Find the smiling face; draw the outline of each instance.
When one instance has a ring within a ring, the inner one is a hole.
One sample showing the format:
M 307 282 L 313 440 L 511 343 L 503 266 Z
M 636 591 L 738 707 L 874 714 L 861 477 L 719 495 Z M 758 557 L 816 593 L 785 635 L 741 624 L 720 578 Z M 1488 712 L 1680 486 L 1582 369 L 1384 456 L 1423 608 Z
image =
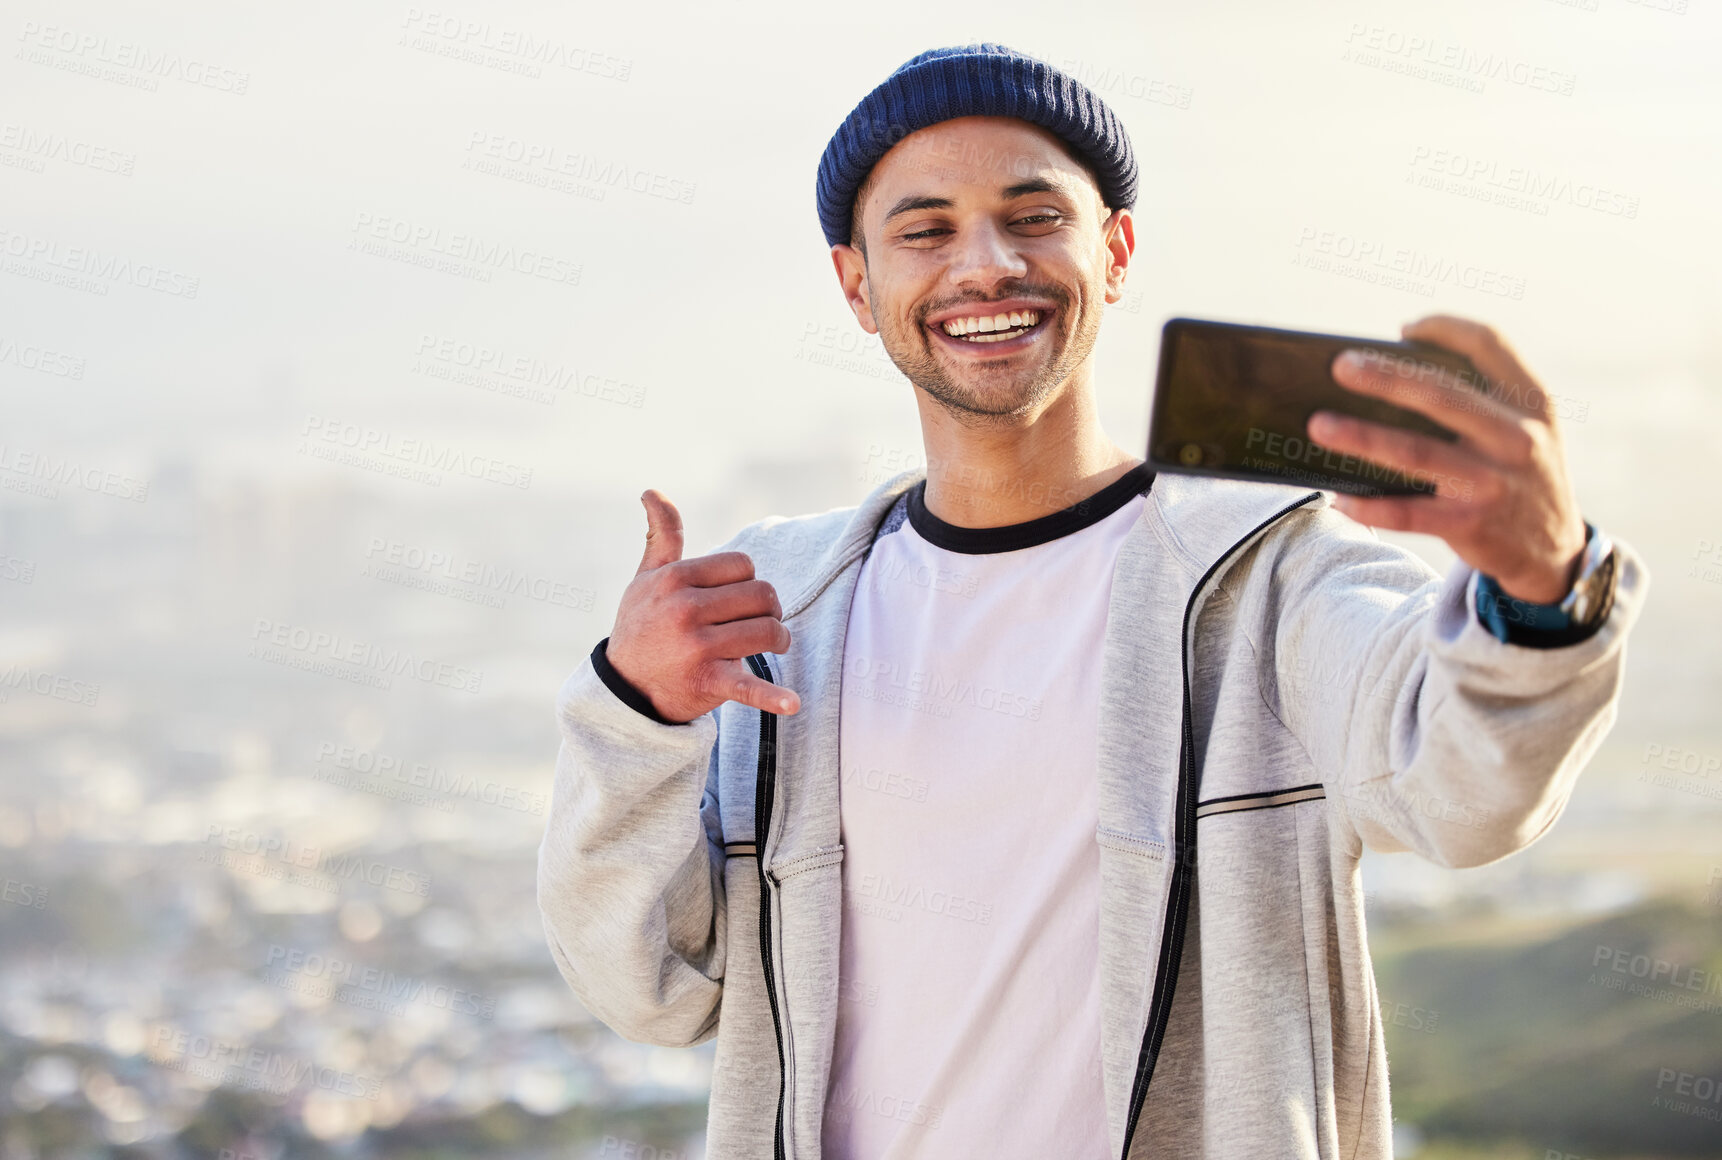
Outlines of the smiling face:
M 858 246 L 835 245 L 831 253 L 847 297 L 863 328 L 879 335 L 889 357 L 915 385 L 959 417 L 1034 418 L 1068 383 L 1085 382 L 1105 303 L 1119 299 L 1134 237 L 1129 210 L 1106 211 L 1093 177 L 1054 134 L 1016 118 L 974 116 L 944 121 L 904 137 L 876 164 L 857 198 Z

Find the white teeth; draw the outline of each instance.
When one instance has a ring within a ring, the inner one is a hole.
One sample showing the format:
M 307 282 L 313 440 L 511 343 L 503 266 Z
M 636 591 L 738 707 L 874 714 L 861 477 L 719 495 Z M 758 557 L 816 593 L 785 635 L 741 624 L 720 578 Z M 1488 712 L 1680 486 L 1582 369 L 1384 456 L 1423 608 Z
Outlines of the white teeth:
M 974 316 L 946 321 L 942 325 L 946 333 L 954 337 L 966 337 L 970 341 L 996 341 L 1004 337 L 1016 337 L 1001 332 L 1033 327 L 1039 323 L 1040 315 L 1037 310 L 1003 312 L 993 316 Z

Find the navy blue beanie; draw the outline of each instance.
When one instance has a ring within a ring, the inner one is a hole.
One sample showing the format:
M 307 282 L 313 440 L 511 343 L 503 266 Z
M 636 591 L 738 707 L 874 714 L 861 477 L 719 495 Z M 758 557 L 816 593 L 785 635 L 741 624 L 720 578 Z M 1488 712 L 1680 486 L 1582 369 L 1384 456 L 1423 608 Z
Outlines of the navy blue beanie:
M 905 62 L 861 101 L 833 135 L 819 162 L 816 194 L 819 217 L 827 244 L 849 243 L 854 197 L 871 169 L 892 146 L 914 131 L 957 117 L 973 115 L 1013 116 L 1044 128 L 1061 138 L 1078 158 L 1094 171 L 1104 203 L 1112 209 L 1133 207 L 1139 174 L 1128 137 L 1116 114 L 1089 88 L 1047 63 L 996 43 L 930 49 Z

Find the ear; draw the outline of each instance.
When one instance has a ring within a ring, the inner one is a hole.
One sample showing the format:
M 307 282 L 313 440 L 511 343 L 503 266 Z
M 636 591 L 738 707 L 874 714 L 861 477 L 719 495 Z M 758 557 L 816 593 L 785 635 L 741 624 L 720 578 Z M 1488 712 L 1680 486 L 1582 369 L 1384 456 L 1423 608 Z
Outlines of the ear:
M 874 320 L 867 294 L 866 260 L 858 250 L 846 244 L 832 245 L 831 255 L 843 294 L 863 329 L 870 334 L 878 334 L 878 328 Z
M 1113 212 L 1102 224 L 1102 235 L 1108 261 L 1106 299 L 1109 304 L 1122 300 L 1124 284 L 1134 248 L 1134 226 L 1132 212 L 1125 207 Z

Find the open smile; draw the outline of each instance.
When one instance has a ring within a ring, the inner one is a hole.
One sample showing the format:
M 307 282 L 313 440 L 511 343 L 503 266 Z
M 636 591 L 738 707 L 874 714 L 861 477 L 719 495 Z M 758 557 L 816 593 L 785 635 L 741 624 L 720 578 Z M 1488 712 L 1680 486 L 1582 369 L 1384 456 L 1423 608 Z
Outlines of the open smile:
M 995 357 L 1023 349 L 1035 342 L 1045 329 L 1054 311 L 1047 308 L 1018 308 L 986 314 L 978 312 L 949 317 L 927 325 L 927 329 L 938 336 L 946 346 Z

